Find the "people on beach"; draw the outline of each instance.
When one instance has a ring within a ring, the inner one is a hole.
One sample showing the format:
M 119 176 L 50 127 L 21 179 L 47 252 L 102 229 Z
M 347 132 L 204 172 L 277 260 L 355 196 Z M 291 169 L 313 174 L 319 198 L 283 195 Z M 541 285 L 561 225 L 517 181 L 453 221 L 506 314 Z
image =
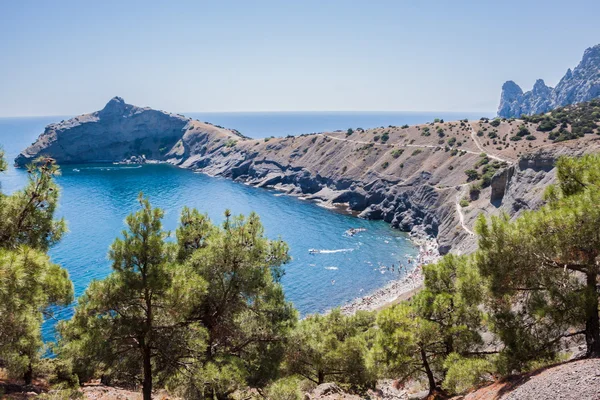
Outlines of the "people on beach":
M 407 256 L 407 266 L 400 262 L 397 268 L 399 275 L 404 275 L 399 279 L 393 281 L 385 287 L 375 291 L 371 294 L 358 298 L 341 308 L 344 314 L 352 314 L 359 310 L 366 310 L 371 311 L 380 307 L 396 299 L 401 295 L 410 291 L 421 285 L 423 280 L 422 271 L 423 264 L 424 265 L 436 262 L 440 257 L 437 243 L 433 238 L 415 239 L 420 246 L 418 255 L 414 261 L 411 256 Z M 390 267 L 382 266 L 374 269 L 383 273 L 387 270 L 394 271 L 394 264 Z M 414 264 L 414 268 L 410 269 L 408 268 Z

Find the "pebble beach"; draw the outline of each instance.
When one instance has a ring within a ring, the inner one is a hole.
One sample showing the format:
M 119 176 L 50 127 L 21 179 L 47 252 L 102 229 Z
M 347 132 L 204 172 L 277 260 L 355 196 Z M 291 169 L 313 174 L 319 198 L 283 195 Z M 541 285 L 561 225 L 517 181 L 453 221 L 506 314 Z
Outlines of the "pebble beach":
M 431 237 L 412 236 L 412 240 L 419 248 L 419 255 L 415 258 L 408 257 L 399 267 L 399 272 L 405 272 L 400 278 L 389 283 L 385 286 L 367 295 L 357 298 L 341 307 L 341 310 L 344 315 L 351 315 L 360 310 L 369 311 L 377 310 L 395 302 L 406 299 L 414 294 L 423 284 L 423 277 L 422 270 L 423 266 L 429 264 L 437 262 L 440 257 L 437 241 Z

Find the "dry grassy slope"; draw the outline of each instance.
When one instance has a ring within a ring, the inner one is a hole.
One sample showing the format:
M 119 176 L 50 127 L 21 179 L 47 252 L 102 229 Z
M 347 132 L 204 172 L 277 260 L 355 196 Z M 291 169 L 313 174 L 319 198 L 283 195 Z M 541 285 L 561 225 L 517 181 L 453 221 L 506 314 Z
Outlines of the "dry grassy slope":
M 536 140 L 509 141 L 524 123 L 519 120 L 508 120 L 493 128 L 489 121 L 431 123 L 407 127 L 383 127 L 365 130 L 355 130 L 349 136 L 346 131 L 340 131 L 291 137 L 254 140 L 238 138 L 224 137 L 175 163 L 213 175 L 224 176 L 256 186 L 276 188 L 290 194 L 320 201 L 329 206 L 344 206 L 363 217 L 382 219 L 403 230 L 423 230 L 437 236 L 444 251 L 466 252 L 474 250 L 473 225 L 477 214 L 495 215 L 505 211 L 514 216 L 526 209 L 539 207 L 544 187 L 555 179 L 551 167 L 559 154 L 579 154 L 599 149 L 598 135 L 588 135 L 580 139 L 554 144 L 547 139 L 548 133 L 536 131 L 537 124 L 525 124 Z M 466 170 L 474 169 L 483 152 L 487 153 L 490 162 L 501 160 L 506 161 L 508 178 L 504 183 L 501 171 L 493 179 L 494 195 L 503 194 L 502 198 L 491 201 L 492 187 L 483 189 L 479 198 L 463 208 L 456 205 L 460 199 L 469 197 Z M 495 139 L 488 138 L 491 132 L 497 133 Z M 382 144 L 382 137 L 387 134 L 389 139 Z M 465 221 L 461 225 L 461 212 Z M 443 129 L 443 136 L 437 132 Z M 449 140 L 455 140 L 452 147 Z
M 138 162 L 143 154 L 147 158 L 230 178 L 257 186 L 274 188 L 290 194 L 320 201 L 329 206 L 345 207 L 365 218 L 383 219 L 399 229 L 422 231 L 437 236 L 442 251 L 468 252 L 474 249 L 473 224 L 478 213 L 489 215 L 507 212 L 513 217 L 523 210 L 539 206 L 543 188 L 553 180 L 552 165 L 558 154 L 579 154 L 599 149 L 596 134 L 552 145 L 547 132 L 537 132 L 538 125 L 518 120 L 432 123 L 406 127 L 383 127 L 365 130 L 343 131 L 261 140 L 245 139 L 239 132 L 166 112 L 132 106 L 116 96 L 102 110 L 48 126 L 35 143 L 23 151 L 15 161 L 21 166 L 40 155 L 54 156 L 58 163 L 113 162 L 128 159 Z M 492 178 L 492 187 L 484 189 L 477 200 L 459 207 L 459 201 L 470 197 L 466 171 L 474 169 L 483 175 L 482 152 L 489 164 L 505 162 L 508 169 Z M 596 104 L 588 103 L 561 110 L 578 123 L 581 116 L 589 119 L 598 114 Z M 511 141 L 524 125 L 530 140 Z

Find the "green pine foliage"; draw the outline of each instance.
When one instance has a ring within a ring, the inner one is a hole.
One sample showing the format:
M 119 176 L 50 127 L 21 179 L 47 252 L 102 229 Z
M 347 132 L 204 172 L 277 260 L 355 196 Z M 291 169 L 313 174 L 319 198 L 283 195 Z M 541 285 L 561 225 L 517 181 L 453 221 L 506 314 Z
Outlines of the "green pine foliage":
M 301 321 L 296 329 L 291 333 L 286 350 L 285 367 L 288 373 L 301 376 L 316 384 L 333 381 L 339 383 L 348 388 L 363 392 L 367 389 L 375 387 L 376 376 L 367 363 L 368 353 L 372 343 L 373 329 L 375 321 L 375 317 L 372 313 L 360 312 L 353 316 L 343 316 L 338 308 L 325 316 L 319 315 L 312 315 Z
M 66 271 L 52 262 L 46 253 L 48 249 L 60 239 L 66 228 L 63 220 L 54 220 L 54 214 L 58 201 L 58 188 L 52 179 L 60 172 L 52 159 L 38 159 L 28 167 L 29 181 L 25 188 L 9 196 L 0 192 L 0 361 L 12 376 L 22 377 L 26 384 L 30 384 L 43 355 L 43 345 L 41 337 L 41 326 L 43 319 L 52 317 L 54 306 L 69 304 L 73 298 L 73 287 Z M 6 169 L 6 163 L 0 153 L 0 170 Z

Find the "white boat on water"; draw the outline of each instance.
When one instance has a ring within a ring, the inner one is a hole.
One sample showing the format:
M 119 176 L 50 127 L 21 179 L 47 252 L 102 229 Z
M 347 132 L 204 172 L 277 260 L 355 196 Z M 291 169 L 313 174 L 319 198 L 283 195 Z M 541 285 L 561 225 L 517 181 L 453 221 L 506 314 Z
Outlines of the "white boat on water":
M 366 231 L 366 228 L 351 228 L 346 231 L 345 230 L 345 235 L 350 237 L 355 235 L 356 234 L 360 232 Z

